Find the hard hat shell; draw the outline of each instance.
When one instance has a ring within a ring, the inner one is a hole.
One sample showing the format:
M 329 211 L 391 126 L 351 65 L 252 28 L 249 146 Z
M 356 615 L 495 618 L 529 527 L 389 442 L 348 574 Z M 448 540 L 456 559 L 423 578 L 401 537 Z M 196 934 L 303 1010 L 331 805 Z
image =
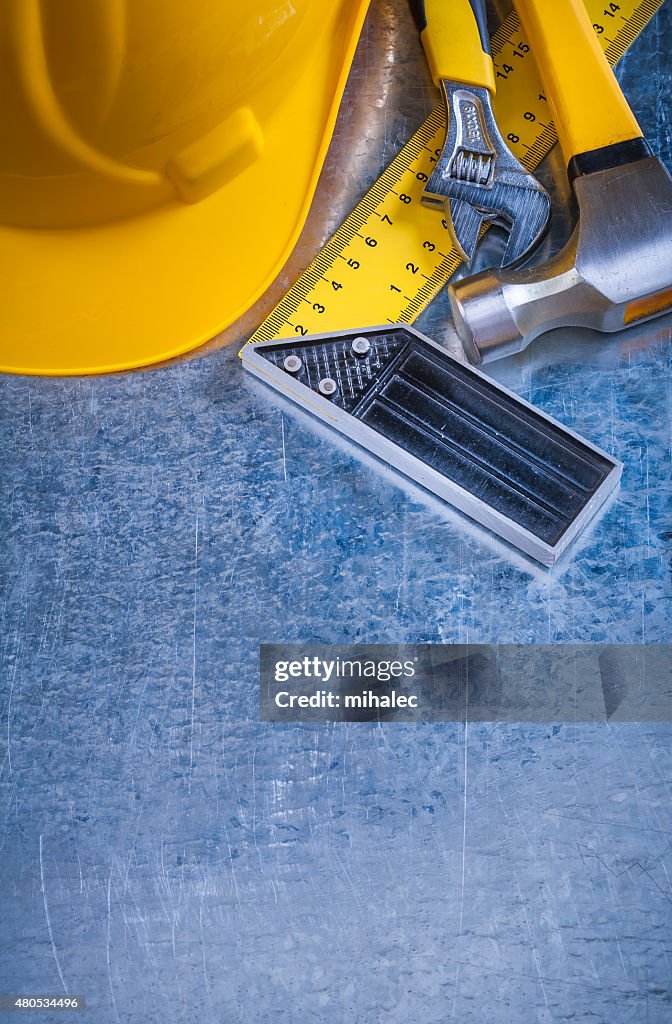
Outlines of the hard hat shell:
M 265 290 L 291 251 L 306 217 L 369 0 L 188 0 L 18 0 L 0 3 L 0 264 L 5 293 L 0 304 L 0 370 L 21 373 L 70 374 L 112 371 L 159 361 L 196 347 L 233 321 Z

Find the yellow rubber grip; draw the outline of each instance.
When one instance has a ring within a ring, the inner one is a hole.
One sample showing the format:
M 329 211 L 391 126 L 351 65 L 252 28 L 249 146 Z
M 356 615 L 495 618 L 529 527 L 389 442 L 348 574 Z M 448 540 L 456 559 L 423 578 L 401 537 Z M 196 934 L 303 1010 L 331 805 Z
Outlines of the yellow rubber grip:
M 426 19 L 426 26 L 421 33 L 421 38 L 434 83 L 438 86 L 441 80 L 462 82 L 468 85 L 483 87 L 495 93 L 495 77 L 491 55 L 484 51 L 478 24 L 469 0 L 425 0 L 424 7 Z
M 576 155 L 640 137 L 642 132 L 622 93 L 600 45 L 583 0 L 515 0 L 515 5 L 545 88 L 566 163 Z

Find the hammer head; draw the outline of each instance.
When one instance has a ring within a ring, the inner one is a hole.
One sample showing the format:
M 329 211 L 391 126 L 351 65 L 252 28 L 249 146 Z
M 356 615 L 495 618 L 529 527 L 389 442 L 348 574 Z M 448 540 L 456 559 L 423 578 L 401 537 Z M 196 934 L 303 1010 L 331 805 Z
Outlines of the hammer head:
M 572 184 L 580 215 L 574 233 L 562 251 L 546 264 L 520 270 L 489 270 L 461 280 L 448 288 L 456 329 L 468 359 L 476 365 L 522 351 L 537 335 L 558 326 L 582 326 L 610 333 L 672 310 L 672 178 L 659 159 L 649 155 L 626 164 L 578 176 Z

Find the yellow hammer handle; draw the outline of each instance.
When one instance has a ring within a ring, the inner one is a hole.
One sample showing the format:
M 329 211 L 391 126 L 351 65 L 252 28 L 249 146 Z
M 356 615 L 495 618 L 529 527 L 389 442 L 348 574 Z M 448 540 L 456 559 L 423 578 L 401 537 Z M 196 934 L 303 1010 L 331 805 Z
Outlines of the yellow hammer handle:
M 543 81 L 565 160 L 569 164 L 573 157 L 642 137 L 642 132 L 622 93 L 600 45 L 583 0 L 515 0 L 515 5 Z
M 441 80 L 455 81 L 495 91 L 495 77 L 490 48 L 484 0 L 411 0 L 411 8 L 417 24 L 434 83 L 438 86 Z

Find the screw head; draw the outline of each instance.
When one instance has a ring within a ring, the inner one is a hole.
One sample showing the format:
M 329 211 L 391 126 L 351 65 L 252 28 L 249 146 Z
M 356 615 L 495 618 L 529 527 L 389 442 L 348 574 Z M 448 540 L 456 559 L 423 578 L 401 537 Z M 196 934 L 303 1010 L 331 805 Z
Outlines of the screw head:
M 370 353 L 371 345 L 368 339 L 362 336 L 358 336 L 353 340 L 351 348 L 352 353 L 358 358 L 364 358 Z
M 319 381 L 318 388 L 319 392 L 326 397 L 331 397 L 337 393 L 337 384 L 332 378 L 324 378 Z
M 283 366 L 286 371 L 292 374 L 297 374 L 301 369 L 303 364 L 301 358 L 294 354 L 290 354 L 284 359 Z

